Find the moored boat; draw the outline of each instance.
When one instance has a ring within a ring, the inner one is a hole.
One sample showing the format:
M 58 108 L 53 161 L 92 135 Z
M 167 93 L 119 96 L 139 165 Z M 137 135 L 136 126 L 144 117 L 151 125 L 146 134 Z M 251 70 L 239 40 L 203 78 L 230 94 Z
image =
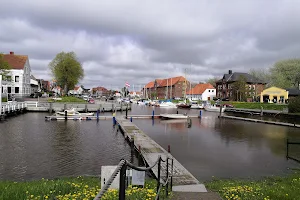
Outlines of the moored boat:
M 177 107 L 178 108 L 182 108 L 186 109 L 191 108 L 192 105 L 191 104 L 181 103 L 182 104 L 178 104 Z
M 220 112 L 220 108 L 222 113 L 223 112 L 224 112 L 226 108 L 227 107 L 223 107 L 221 108 L 214 105 L 207 105 L 203 108 L 207 111 L 214 112 Z
M 71 108 L 71 109 L 64 110 L 63 112 L 56 112 L 56 115 L 61 116 L 65 116 L 65 112 L 67 111 L 67 116 L 92 116 L 95 114 L 93 113 L 82 113 L 78 112 L 75 108 Z
M 202 109 L 205 107 L 201 104 L 192 104 L 191 107 L 191 109 Z
M 160 117 L 163 119 L 186 119 L 189 117 L 187 115 L 181 114 L 160 114 Z

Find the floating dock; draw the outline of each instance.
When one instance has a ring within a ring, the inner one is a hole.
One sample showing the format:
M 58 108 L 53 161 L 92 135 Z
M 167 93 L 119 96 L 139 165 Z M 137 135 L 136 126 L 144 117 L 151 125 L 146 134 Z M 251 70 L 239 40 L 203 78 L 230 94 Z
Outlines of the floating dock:
M 177 191 L 184 191 L 188 190 L 196 192 L 207 192 L 206 187 L 202 184 L 185 168 L 169 153 L 163 148 L 148 136 L 133 123 L 123 117 L 117 117 L 116 120 L 119 127 L 123 133 L 125 138 L 132 142 L 136 149 L 139 149 L 142 156 L 149 166 L 152 166 L 156 161 L 159 155 L 165 160 L 168 156 L 169 157 L 173 158 L 173 184 Z M 158 175 L 158 169 L 157 164 L 152 170 L 153 174 L 157 177 Z M 165 176 L 166 168 L 162 163 L 162 171 L 161 176 Z M 161 178 L 167 178 L 163 177 Z
M 225 115 L 219 117 L 229 119 L 241 120 L 246 121 L 259 123 L 270 124 L 284 126 L 300 128 L 300 124 L 295 124 L 282 122 L 270 121 L 263 120 L 250 118 L 237 117 L 233 116 L 223 116 Z

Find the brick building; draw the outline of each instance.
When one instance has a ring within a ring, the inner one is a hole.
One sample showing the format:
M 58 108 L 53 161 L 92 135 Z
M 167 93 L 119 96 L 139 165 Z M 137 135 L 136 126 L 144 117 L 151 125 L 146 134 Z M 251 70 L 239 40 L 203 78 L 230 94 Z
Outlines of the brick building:
M 180 77 L 175 77 L 164 79 L 156 79 L 146 84 L 143 90 L 144 97 L 154 99 L 165 99 L 176 98 L 180 98 L 184 97 L 185 92 L 187 92 L 188 88 L 187 86 L 191 83 L 182 76 L 178 76 Z
M 103 87 L 95 87 L 97 88 L 92 88 L 92 95 L 97 97 L 101 97 L 103 96 L 107 97 L 110 96 L 110 91 Z
M 217 94 L 217 98 L 224 99 L 234 100 L 238 100 L 240 95 L 238 90 L 235 87 L 234 83 L 235 83 L 241 80 L 245 81 L 245 89 L 241 91 L 246 94 L 242 94 L 248 100 L 250 99 L 255 100 L 264 89 L 266 84 L 266 82 L 259 79 L 247 73 L 232 72 L 232 70 L 229 70 L 228 74 L 224 74 L 222 78 L 218 81 L 216 83 Z

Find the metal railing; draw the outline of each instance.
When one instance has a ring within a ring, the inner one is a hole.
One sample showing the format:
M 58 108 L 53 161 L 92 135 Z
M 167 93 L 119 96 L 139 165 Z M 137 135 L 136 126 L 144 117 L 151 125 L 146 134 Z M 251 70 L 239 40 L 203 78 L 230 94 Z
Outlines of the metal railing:
M 156 178 L 157 182 L 156 197 L 154 199 L 159 200 L 159 195 L 162 187 L 166 188 L 165 193 L 166 191 L 165 195 L 168 196 L 169 188 L 169 183 L 170 181 L 170 186 L 172 189 L 173 179 L 173 158 L 168 157 L 167 156 L 165 161 L 159 156 L 155 163 L 151 166 L 147 167 L 139 167 L 132 164 L 126 160 L 122 159 L 117 166 L 117 167 L 111 176 L 105 184 L 101 189 L 94 199 L 95 200 L 99 200 L 105 194 L 116 177 L 117 177 L 118 173 L 120 173 L 119 192 L 119 200 L 125 200 L 126 180 L 126 171 L 127 167 L 134 169 L 138 171 L 149 171 L 157 165 L 158 167 L 158 174 Z M 161 177 L 161 162 L 166 162 L 166 180 L 162 182 Z M 169 160 L 171 160 L 171 173 L 169 173 Z

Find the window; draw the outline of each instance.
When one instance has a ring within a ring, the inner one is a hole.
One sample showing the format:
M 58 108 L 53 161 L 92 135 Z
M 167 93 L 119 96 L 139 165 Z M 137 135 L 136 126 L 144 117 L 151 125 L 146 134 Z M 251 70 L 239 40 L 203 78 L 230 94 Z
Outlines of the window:
M 210 90 L 207 91 L 210 92 Z
M 15 82 L 19 82 L 19 76 L 15 76 Z
M 7 87 L 8 94 L 9 93 L 11 93 L 11 87 Z
M 15 92 L 16 94 L 19 93 L 19 87 L 15 87 Z

